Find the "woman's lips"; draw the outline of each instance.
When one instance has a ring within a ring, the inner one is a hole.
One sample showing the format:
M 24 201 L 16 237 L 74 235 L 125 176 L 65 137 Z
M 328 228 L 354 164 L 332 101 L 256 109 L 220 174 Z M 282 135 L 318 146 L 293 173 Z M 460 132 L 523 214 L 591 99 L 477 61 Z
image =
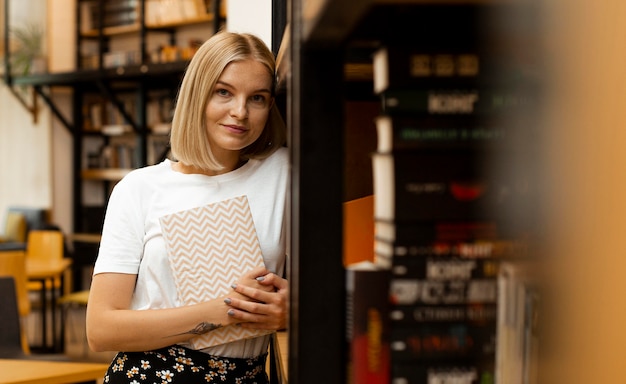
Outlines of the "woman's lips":
M 225 124 L 224 127 L 230 131 L 233 132 L 238 133 L 242 133 L 246 132 L 246 130 L 244 126 L 235 125 L 231 125 Z

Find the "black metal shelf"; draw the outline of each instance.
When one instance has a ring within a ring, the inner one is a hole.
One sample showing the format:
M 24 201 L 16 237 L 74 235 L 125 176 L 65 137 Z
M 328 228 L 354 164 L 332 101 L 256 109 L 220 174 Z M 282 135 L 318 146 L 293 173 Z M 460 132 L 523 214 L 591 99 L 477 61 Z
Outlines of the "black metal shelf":
M 155 63 L 111 68 L 107 68 L 100 70 L 78 70 L 69 72 L 12 77 L 13 85 L 48 86 L 78 86 L 88 84 L 93 84 L 100 81 L 110 82 L 123 81 L 138 81 L 156 77 L 182 76 L 188 64 L 187 60 L 178 62 L 160 63 Z

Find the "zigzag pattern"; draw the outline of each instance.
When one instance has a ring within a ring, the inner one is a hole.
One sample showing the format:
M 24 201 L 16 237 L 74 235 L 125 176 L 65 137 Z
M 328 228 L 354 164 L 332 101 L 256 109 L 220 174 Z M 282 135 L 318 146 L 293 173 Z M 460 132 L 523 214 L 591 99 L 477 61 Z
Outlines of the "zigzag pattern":
M 184 304 L 191 305 L 226 294 L 233 288 L 229 287 L 244 273 L 255 267 L 264 265 L 256 231 L 246 195 L 192 209 L 179 212 L 161 217 L 160 221 L 163 234 L 179 295 Z M 269 331 L 248 330 L 240 327 L 228 326 L 190 340 L 193 348 L 200 349 L 240 339 L 254 337 L 270 333 Z

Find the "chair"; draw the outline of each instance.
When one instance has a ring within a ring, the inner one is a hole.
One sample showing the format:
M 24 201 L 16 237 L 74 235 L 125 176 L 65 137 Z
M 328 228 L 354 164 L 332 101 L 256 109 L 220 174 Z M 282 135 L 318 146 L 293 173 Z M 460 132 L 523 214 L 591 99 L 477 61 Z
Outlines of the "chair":
M 27 240 L 26 257 L 30 259 L 62 259 L 64 256 L 64 237 L 62 232 L 58 230 L 33 230 L 28 233 Z M 43 287 L 41 282 L 33 281 L 28 282 L 28 291 L 41 291 Z M 46 282 L 46 289 L 57 289 L 61 288 L 61 279 L 53 279 L 55 280 Z M 68 294 L 71 286 L 70 278 L 71 280 L 71 275 L 68 270 L 64 277 L 66 279 L 63 294 Z
M 44 208 L 24 207 L 14 207 L 7 208 L 4 220 L 4 233 L 0 234 L 0 250 L 5 250 L 24 249 L 26 244 L 28 233 L 31 230 L 48 228 L 50 224 L 48 220 L 48 213 Z
M 11 359 L 45 360 L 64 361 L 70 361 L 64 354 L 56 354 L 36 355 L 24 352 L 22 345 L 22 327 L 20 321 L 20 316 L 17 298 L 15 279 L 11 276 L 2 276 L 0 280 L 0 312 L 0 358 Z
M 48 328 L 47 324 L 48 312 L 49 307 L 52 311 L 52 349 L 57 350 L 57 346 L 62 347 L 64 340 L 58 338 L 58 329 L 56 325 L 57 316 L 55 302 L 59 291 L 61 295 L 69 293 L 71 285 L 71 269 L 67 268 L 62 275 L 46 278 L 42 280 L 34 280 L 30 279 L 27 286 L 29 292 L 38 292 L 40 297 L 41 328 L 42 349 L 48 349 Z M 53 229 L 30 230 L 27 238 L 26 257 L 27 263 L 32 260 L 40 260 L 45 262 L 51 260 L 57 260 L 61 261 L 64 257 L 64 238 L 63 233 L 59 230 Z M 56 344 L 58 340 L 61 344 Z
M 22 343 L 20 317 L 19 309 L 17 299 L 15 279 L 11 276 L 0 277 L 0 306 L 2 309 L 0 312 L 0 358 L 23 358 L 27 356 L 23 349 Z
M 70 329 L 77 329 L 74 327 L 68 327 L 66 322 L 69 322 L 69 311 L 71 307 L 87 308 L 86 307 L 88 303 L 89 290 L 83 290 L 70 293 L 63 296 L 58 299 L 57 304 L 61 306 L 62 312 L 62 316 L 61 320 L 63 337 L 65 337 L 65 330 L 69 328 Z M 83 341 L 83 356 L 86 356 L 88 353 L 88 344 L 85 337 Z M 76 339 L 75 333 L 74 338 Z
M 16 212 L 8 212 L 6 216 L 4 231 L 4 233 L 0 235 L 0 242 L 4 243 L 8 242 L 21 243 L 26 243 L 27 228 L 27 224 L 26 217 L 22 213 Z
M 31 304 L 27 288 L 27 278 L 25 266 L 25 255 L 24 251 L 18 250 L 13 251 L 4 251 L 0 252 L 0 277 L 12 277 L 14 281 L 14 289 L 15 290 L 19 316 L 21 323 L 21 339 L 22 349 L 25 354 L 29 354 L 30 350 L 24 325 L 27 317 L 31 311 Z

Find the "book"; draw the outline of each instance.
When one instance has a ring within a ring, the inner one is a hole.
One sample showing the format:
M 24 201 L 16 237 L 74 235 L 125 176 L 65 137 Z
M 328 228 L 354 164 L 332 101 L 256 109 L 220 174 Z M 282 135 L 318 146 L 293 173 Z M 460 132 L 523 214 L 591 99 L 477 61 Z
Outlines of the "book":
M 494 384 L 494 367 L 493 360 L 488 358 L 466 358 L 464 359 L 453 359 L 452 361 L 406 362 L 394 362 L 392 365 L 392 382 L 406 384 Z
M 537 265 L 529 261 L 504 262 L 498 277 L 498 307 L 496 367 L 495 371 L 497 382 L 516 383 L 537 383 L 537 377 L 539 338 L 539 321 L 540 311 L 539 304 L 541 296 L 539 290 L 536 272 Z
M 192 305 L 227 294 L 232 290 L 231 285 L 242 275 L 253 268 L 264 265 L 263 259 L 247 197 L 243 195 L 203 206 L 166 215 L 160 218 L 163 235 L 179 296 L 184 305 Z M 201 349 L 234 341 L 268 334 L 272 331 L 250 329 L 229 325 L 191 339 L 190 344 L 193 349 Z
M 373 249 L 374 237 L 373 202 L 373 195 L 366 196 L 344 202 L 343 204 L 343 262 L 344 266 L 355 264 L 362 261 L 374 261 L 374 255 Z
M 390 299 L 393 305 L 414 305 L 425 304 L 432 305 L 465 304 L 480 303 L 485 304 L 497 302 L 497 279 L 493 278 L 488 278 L 465 280 L 429 280 L 423 279 L 392 276 L 390 282 Z
M 388 153 L 397 150 L 407 150 L 432 149 L 453 150 L 459 148 L 488 148 L 497 145 L 503 145 L 510 126 L 500 125 L 499 121 L 490 121 L 486 119 L 454 117 L 418 117 L 411 115 L 379 115 L 375 120 L 377 135 L 377 151 L 381 153 Z
M 373 83 L 374 94 L 378 94 L 390 90 L 433 87 L 448 87 L 452 86 L 477 87 L 508 86 L 522 84 L 527 85 L 536 81 L 528 67 L 528 62 L 519 61 L 502 55 L 494 51 L 479 50 L 475 40 L 476 36 L 465 36 L 466 41 L 460 42 L 461 36 L 454 36 L 454 43 L 443 44 L 439 43 L 437 47 L 428 47 L 411 44 L 385 44 L 372 53 Z
M 484 359 L 494 357 L 496 352 L 496 327 L 490 324 L 478 325 L 460 322 L 458 323 L 429 323 L 406 326 L 394 326 L 391 330 L 391 359 L 395 362 L 422 360 L 437 360 L 442 361 L 446 359 L 465 358 L 471 357 Z
M 374 235 L 375 239 L 391 242 L 397 245 L 431 245 L 435 243 L 444 243 L 451 244 L 484 240 L 497 239 L 499 236 L 499 226 L 497 222 L 493 221 L 426 221 L 400 222 L 381 220 L 374 220 Z
M 465 258 L 453 256 L 428 256 L 424 257 L 393 257 L 391 272 L 394 277 L 406 277 L 429 280 L 466 280 L 488 278 L 497 278 L 500 263 L 497 259 L 489 258 Z
M 499 211 L 507 209 L 512 205 L 523 203 L 529 192 L 525 180 L 513 180 L 520 175 L 500 175 L 483 165 L 488 157 L 474 151 L 429 152 L 425 151 L 397 151 L 393 153 L 372 153 L 374 204 L 374 216 L 376 220 L 400 222 L 431 221 L 486 221 L 495 219 Z
M 471 303 L 473 304 L 449 305 L 404 305 L 406 306 L 394 305 L 391 310 L 390 316 L 392 327 L 398 324 L 405 325 L 414 325 L 419 323 L 438 322 L 457 322 L 480 323 L 496 323 L 498 311 L 497 304 L 491 303 Z
M 349 357 L 348 370 L 348 382 L 356 384 L 376 384 L 389 383 L 390 373 L 390 354 L 389 337 L 390 325 L 389 311 L 390 307 L 389 296 L 389 283 L 390 271 L 370 261 L 364 261 L 346 266 L 346 333 Z
M 374 92 L 378 94 L 389 89 L 420 87 L 431 84 L 457 84 L 462 83 L 475 85 L 481 73 L 481 59 L 478 54 L 469 51 L 461 52 L 430 52 L 421 48 L 408 45 L 392 46 L 386 45 L 376 50 L 372 55 Z
M 526 109 L 531 110 L 535 103 L 531 92 L 518 90 L 511 87 L 493 88 L 463 88 L 458 86 L 449 88 L 437 87 L 428 88 L 394 89 L 380 93 L 381 109 L 385 114 L 411 114 L 423 116 L 468 116 L 491 117 L 501 116 L 508 117 L 507 124 L 511 122 L 510 116 L 514 113 L 521 113 Z
M 427 257 L 446 258 L 454 258 L 466 260 L 484 260 L 480 266 L 493 272 L 497 262 L 504 260 L 511 260 L 522 259 L 528 256 L 530 251 L 529 241 L 523 239 L 481 240 L 462 242 L 434 242 L 427 244 L 398 243 L 375 239 L 374 244 L 375 259 L 384 260 L 386 264 L 390 265 L 394 263 L 402 264 L 402 260 L 408 260 Z

